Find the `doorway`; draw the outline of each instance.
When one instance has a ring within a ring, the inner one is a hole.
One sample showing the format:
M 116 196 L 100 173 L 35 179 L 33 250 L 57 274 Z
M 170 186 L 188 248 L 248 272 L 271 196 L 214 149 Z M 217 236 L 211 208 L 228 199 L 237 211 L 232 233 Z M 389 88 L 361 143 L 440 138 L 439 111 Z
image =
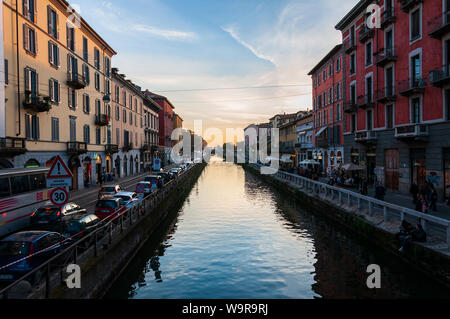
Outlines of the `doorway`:
M 385 150 L 385 187 L 390 190 L 397 191 L 399 190 L 399 153 L 397 149 L 393 149 L 389 150 Z

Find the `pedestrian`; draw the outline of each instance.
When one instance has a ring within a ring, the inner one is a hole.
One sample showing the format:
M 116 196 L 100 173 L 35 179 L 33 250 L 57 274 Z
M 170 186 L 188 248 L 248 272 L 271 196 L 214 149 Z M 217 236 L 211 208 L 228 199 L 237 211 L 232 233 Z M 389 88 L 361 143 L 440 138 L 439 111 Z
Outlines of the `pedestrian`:
M 430 200 L 430 208 L 435 212 L 437 211 L 437 207 L 438 195 L 435 188 L 433 186 Z
M 385 189 L 383 185 L 377 181 L 377 185 L 375 191 L 375 198 L 379 200 L 384 200 L 385 193 Z
M 103 183 L 103 174 L 100 173 L 98 176 L 98 182 L 101 187 Z
M 414 181 L 411 185 L 410 190 L 410 194 L 412 195 L 413 199 L 413 203 L 416 204 L 417 204 L 419 189 L 419 188 L 415 182 Z
M 397 239 L 401 241 L 401 246 L 399 250 L 399 252 L 403 252 L 404 249 L 407 245 L 409 243 L 412 241 L 412 232 L 414 231 L 414 227 L 408 222 L 405 220 L 403 220 L 400 227 L 400 232 L 396 235 Z

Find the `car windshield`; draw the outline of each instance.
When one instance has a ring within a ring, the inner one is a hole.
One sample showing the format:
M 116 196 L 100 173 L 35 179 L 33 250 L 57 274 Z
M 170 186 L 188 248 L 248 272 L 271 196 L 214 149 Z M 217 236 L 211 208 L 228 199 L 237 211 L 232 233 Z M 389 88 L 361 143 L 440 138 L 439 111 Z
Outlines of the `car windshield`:
M 116 208 L 116 202 L 111 200 L 101 200 L 97 202 L 96 207 L 99 208 Z
M 15 241 L 2 241 L 4 242 L 0 242 L 0 256 L 24 256 L 28 255 L 29 251 L 30 244 L 29 242 Z
M 113 186 L 109 186 L 107 187 L 102 187 L 100 190 L 100 192 L 115 192 L 115 187 Z
M 43 207 L 45 208 L 40 208 L 36 210 L 36 215 L 37 217 L 41 217 L 50 216 L 58 212 L 59 210 L 59 208 L 55 207 Z
M 129 201 L 130 201 L 131 198 L 128 196 L 123 195 L 121 196 L 116 196 L 116 198 L 119 198 L 121 205 L 125 204 Z

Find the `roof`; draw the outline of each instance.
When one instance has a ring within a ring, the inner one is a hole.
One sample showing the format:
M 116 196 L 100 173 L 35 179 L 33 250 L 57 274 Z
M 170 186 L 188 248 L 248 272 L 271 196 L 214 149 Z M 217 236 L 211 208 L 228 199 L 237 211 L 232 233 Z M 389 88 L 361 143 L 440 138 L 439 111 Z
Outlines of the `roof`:
M 50 231 L 22 231 L 24 232 L 19 232 L 11 235 L 4 239 L 4 241 L 20 241 L 31 242 L 36 240 L 47 234 L 52 233 L 54 233 Z
M 335 27 L 335 29 L 341 31 L 345 28 L 366 9 L 369 4 L 373 3 L 373 0 L 360 0 L 345 16 L 341 19 Z
M 286 119 L 296 117 L 297 115 L 297 113 L 293 113 L 289 114 L 283 113 L 285 114 L 278 114 L 269 119 L 270 120 L 271 120 L 278 116 L 282 119 Z
M 147 89 L 144 93 L 146 95 L 150 97 L 151 99 L 156 100 L 161 100 L 166 101 L 174 110 L 175 108 L 175 107 L 170 101 L 167 97 L 160 95 L 157 94 L 152 92 Z
M 292 121 L 285 124 L 279 127 L 279 129 L 283 129 L 290 126 L 294 125 L 299 121 L 297 120 L 293 121 Z
M 308 75 L 312 75 L 331 58 L 342 49 L 342 44 L 338 44 L 323 58 L 322 59 L 308 74 Z

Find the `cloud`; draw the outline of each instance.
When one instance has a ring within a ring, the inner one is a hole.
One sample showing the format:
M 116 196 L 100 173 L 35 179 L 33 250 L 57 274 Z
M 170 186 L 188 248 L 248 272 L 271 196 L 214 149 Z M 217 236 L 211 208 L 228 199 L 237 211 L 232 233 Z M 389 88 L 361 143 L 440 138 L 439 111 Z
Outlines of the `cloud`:
M 135 31 L 147 33 L 156 36 L 165 38 L 169 40 L 190 40 L 195 39 L 198 37 L 196 33 L 192 32 L 181 31 L 175 30 L 164 29 L 152 26 L 140 24 L 135 24 L 137 25 L 133 25 L 131 29 Z
M 257 57 L 263 60 L 265 60 L 275 65 L 275 64 L 274 60 L 270 57 L 265 55 L 260 52 L 254 47 L 243 40 L 241 39 L 234 29 L 230 26 L 231 27 L 221 27 L 222 30 L 230 34 L 230 36 L 240 44 L 249 50 Z

